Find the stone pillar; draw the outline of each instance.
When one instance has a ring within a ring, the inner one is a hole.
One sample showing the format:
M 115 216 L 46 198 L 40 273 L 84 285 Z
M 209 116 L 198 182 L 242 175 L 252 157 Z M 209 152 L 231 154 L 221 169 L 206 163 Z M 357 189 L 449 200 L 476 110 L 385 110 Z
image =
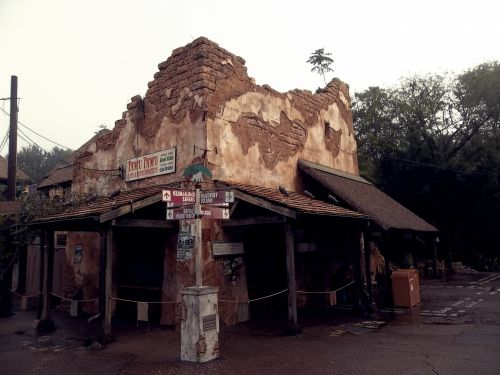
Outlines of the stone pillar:
M 209 361 L 218 358 L 219 354 L 219 343 L 218 338 L 219 328 L 218 301 L 217 297 L 218 289 L 215 287 L 202 286 L 200 287 L 190 287 L 182 289 L 183 310 L 181 320 L 181 360 L 200 363 Z

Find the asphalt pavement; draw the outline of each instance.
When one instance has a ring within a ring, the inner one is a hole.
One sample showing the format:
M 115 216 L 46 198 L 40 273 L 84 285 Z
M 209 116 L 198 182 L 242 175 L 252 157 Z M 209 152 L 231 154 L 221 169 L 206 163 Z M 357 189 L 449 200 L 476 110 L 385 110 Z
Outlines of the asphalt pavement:
M 220 334 L 220 359 L 204 364 L 180 362 L 180 335 L 178 331 L 144 325 L 116 327 L 116 341 L 105 347 L 85 340 L 89 335 L 85 322 L 61 312 L 53 314 L 57 329 L 51 334 L 37 335 L 32 325 L 35 315 L 34 311 L 16 312 L 12 317 L 0 319 L 0 374 L 9 374 L 242 374 L 475 374 L 500 374 L 500 273 L 480 273 L 469 275 L 456 275 L 450 280 L 424 280 L 421 284 L 422 303 L 413 309 L 393 308 L 380 310 L 381 318 L 371 319 L 353 316 L 349 311 L 338 310 L 324 314 L 320 317 L 300 316 L 303 332 L 296 336 L 283 336 L 283 323 L 278 321 L 256 321 L 223 328 Z

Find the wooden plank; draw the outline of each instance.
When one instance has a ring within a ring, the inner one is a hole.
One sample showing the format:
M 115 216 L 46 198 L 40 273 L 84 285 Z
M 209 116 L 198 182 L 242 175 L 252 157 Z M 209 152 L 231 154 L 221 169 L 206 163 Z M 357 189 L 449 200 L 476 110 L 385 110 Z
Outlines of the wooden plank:
M 103 223 L 113 219 L 117 218 L 126 214 L 140 209 L 161 201 L 162 199 L 161 193 L 157 193 L 157 194 L 142 200 L 125 205 L 100 215 L 99 219 L 100 223 Z
M 260 207 L 280 214 L 294 219 L 296 218 L 296 211 L 291 209 L 274 204 L 267 201 L 263 199 L 256 197 L 235 189 L 234 191 L 235 197 L 242 200 Z
M 285 222 L 285 218 L 282 216 L 272 216 L 268 217 L 262 216 L 264 217 L 252 217 L 237 219 L 232 219 L 228 221 L 221 222 L 222 227 L 229 227 L 242 226 L 253 225 L 276 224 L 281 224 Z
M 163 220 L 134 219 L 123 218 L 116 221 L 116 223 L 112 224 L 115 227 L 130 227 L 151 228 L 155 228 L 170 229 L 174 228 L 174 224 L 170 222 Z
M 289 327 L 290 333 L 295 334 L 300 330 L 298 325 L 297 316 L 297 289 L 296 284 L 295 261 L 295 243 L 294 234 L 290 222 L 286 222 L 284 226 L 285 228 L 285 238 L 286 256 L 287 270 L 288 292 L 288 307 Z

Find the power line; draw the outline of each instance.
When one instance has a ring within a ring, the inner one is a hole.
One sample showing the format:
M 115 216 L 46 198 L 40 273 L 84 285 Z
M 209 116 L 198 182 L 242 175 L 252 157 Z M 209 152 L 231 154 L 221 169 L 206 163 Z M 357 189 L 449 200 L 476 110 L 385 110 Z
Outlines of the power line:
M 19 125 L 20 125 L 32 132 L 38 136 L 56 145 L 69 150 L 73 150 L 69 147 L 65 146 L 46 137 L 35 131 L 26 125 L 22 123 L 19 121 L 17 121 Z M 10 117 L 10 113 L 9 113 L 2 108 L 0 108 L 1 111 L 6 115 Z
M 435 164 L 420 162 L 407 159 L 388 156 L 386 155 L 387 158 L 404 162 L 417 165 L 426 167 L 430 167 L 460 174 L 466 174 L 487 175 L 498 175 L 498 173 L 496 172 L 480 172 L 474 171 L 460 170 L 456 170 L 449 168 L 448 168 Z

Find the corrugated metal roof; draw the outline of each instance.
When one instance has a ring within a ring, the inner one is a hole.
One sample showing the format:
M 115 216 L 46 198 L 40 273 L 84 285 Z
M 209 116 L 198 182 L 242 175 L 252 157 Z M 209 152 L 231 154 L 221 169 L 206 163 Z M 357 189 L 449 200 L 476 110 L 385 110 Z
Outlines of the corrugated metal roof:
M 393 199 L 369 182 L 358 176 L 352 175 L 342 172 L 304 160 L 299 160 L 298 164 L 300 169 L 342 200 L 349 206 L 371 217 L 383 230 L 394 229 L 409 230 L 423 232 L 435 232 L 439 230 Z
M 261 198 L 288 208 L 295 210 L 300 213 L 319 215 L 354 218 L 367 218 L 367 216 L 358 212 L 318 200 L 310 198 L 304 195 L 294 192 L 288 192 L 288 196 L 279 191 L 278 187 L 274 188 L 270 188 L 233 183 L 225 183 L 230 187 Z

